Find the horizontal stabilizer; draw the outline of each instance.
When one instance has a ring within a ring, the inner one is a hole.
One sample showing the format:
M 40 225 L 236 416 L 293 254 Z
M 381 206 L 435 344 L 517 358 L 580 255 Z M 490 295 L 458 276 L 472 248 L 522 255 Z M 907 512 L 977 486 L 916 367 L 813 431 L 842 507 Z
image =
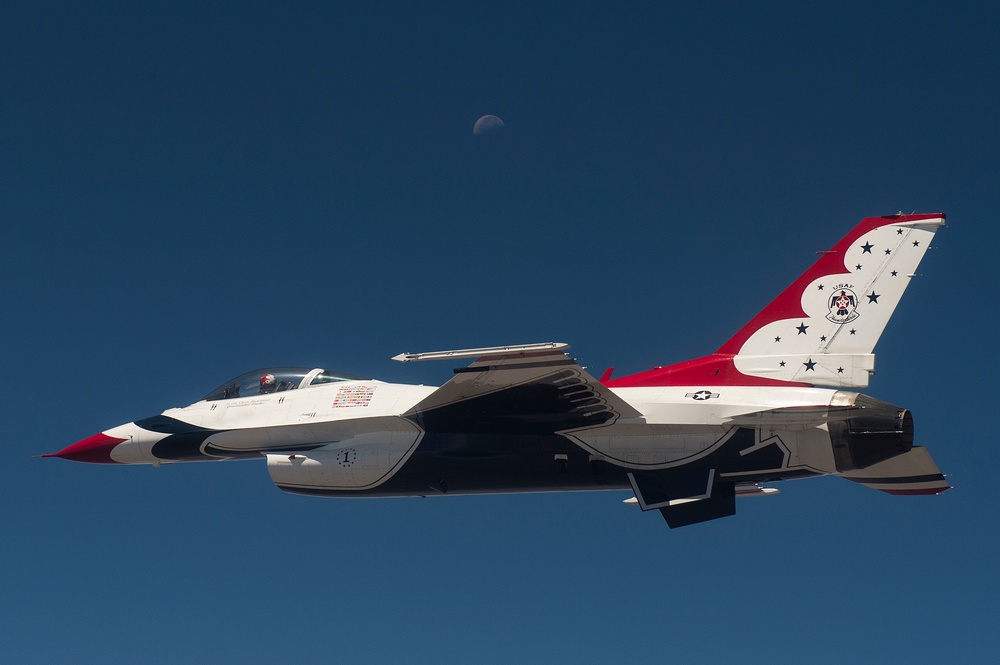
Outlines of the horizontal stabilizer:
M 910 451 L 887 460 L 861 469 L 839 474 L 843 478 L 893 495 L 924 495 L 941 493 L 951 487 L 925 447 L 914 446 Z

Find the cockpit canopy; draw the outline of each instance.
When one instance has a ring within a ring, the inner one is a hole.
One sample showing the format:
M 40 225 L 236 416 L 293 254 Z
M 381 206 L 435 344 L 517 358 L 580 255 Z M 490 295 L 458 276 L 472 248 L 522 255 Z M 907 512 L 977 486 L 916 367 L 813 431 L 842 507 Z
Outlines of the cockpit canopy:
M 202 401 L 213 401 L 261 395 L 311 387 L 330 383 L 363 379 L 346 373 L 328 371 L 317 368 L 313 369 L 297 367 L 275 367 L 261 369 L 246 373 L 230 380 L 204 397 Z

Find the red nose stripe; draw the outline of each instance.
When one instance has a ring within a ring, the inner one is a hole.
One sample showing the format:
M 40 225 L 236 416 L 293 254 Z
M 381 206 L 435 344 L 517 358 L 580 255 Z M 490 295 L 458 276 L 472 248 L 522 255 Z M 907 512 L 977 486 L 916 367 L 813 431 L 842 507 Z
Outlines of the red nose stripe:
M 111 457 L 111 450 L 126 439 L 113 437 L 99 433 L 78 442 L 56 453 L 41 455 L 45 457 L 55 457 L 77 461 L 95 463 L 116 463 Z

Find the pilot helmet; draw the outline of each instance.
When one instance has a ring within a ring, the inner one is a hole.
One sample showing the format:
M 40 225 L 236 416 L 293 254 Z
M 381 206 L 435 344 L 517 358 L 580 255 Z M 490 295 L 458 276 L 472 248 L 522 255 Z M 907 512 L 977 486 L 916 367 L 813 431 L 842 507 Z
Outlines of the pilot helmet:
M 262 375 L 260 379 L 260 385 L 262 388 L 274 386 L 276 380 L 274 374 L 267 373 Z

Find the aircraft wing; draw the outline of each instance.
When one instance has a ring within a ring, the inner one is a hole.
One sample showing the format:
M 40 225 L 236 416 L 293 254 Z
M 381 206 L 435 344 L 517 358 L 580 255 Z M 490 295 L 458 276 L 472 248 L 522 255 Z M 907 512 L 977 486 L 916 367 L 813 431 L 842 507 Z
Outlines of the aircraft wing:
M 914 495 L 937 494 L 951 487 L 925 447 L 915 446 L 908 452 L 862 469 L 839 474 L 839 476 L 868 487 L 896 495 Z
M 456 376 L 404 414 L 429 432 L 487 433 L 521 435 L 543 435 L 607 425 L 621 418 L 639 418 L 641 414 L 597 380 L 562 351 L 569 346 L 559 343 L 525 345 L 399 355 L 393 358 L 400 361 L 447 359 L 474 357 L 474 361 L 467 367 L 455 369 Z

